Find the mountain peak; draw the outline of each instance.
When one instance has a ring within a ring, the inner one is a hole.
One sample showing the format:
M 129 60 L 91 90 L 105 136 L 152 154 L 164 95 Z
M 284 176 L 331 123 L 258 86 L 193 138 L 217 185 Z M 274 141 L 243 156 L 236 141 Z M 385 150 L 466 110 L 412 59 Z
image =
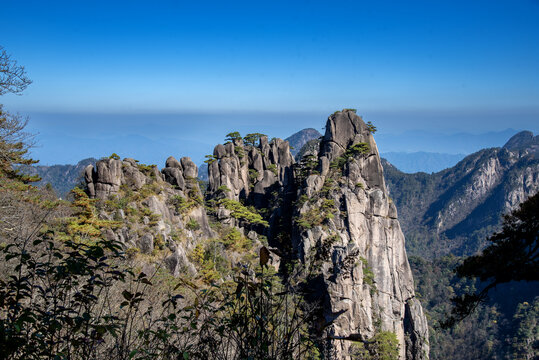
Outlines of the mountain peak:
M 533 132 L 529 131 L 521 131 L 510 138 L 507 143 L 502 147 L 509 150 L 524 150 L 530 148 L 534 146 L 539 146 L 539 136 L 534 136 Z
M 289 137 L 284 140 L 288 141 L 291 147 L 291 152 L 294 157 L 305 144 L 311 140 L 320 138 L 323 135 L 319 131 L 313 128 L 306 128 L 295 133 Z

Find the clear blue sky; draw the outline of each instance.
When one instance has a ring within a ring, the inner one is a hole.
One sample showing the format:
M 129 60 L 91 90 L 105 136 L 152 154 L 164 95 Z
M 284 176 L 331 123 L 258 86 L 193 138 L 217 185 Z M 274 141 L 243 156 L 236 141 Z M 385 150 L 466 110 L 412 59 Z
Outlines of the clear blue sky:
M 367 119 L 377 124 L 383 136 L 418 130 L 441 133 L 502 131 L 507 128 L 539 131 L 539 0 L 475 1 L 255 1 L 35 1 L 3 0 L 1 45 L 25 67 L 34 82 L 22 96 L 7 95 L 0 99 L 7 109 L 31 115 L 30 129 L 38 132 L 41 145 L 34 153 L 46 163 L 69 162 L 91 155 L 98 157 L 113 149 L 156 163 L 158 147 L 177 156 L 190 155 L 197 161 L 230 130 L 258 131 L 282 137 L 306 127 L 321 129 L 328 114 L 344 107 L 355 107 Z

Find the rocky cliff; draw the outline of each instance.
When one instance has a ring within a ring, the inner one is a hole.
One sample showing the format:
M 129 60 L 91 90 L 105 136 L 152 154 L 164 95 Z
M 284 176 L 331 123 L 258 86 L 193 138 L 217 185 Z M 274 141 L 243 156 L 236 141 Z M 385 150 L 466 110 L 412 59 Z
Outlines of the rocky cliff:
M 317 279 L 320 298 L 325 303 L 323 315 L 334 350 L 338 357 L 345 358 L 351 354 L 350 343 L 342 340 L 352 338 L 366 340 L 380 330 L 395 332 L 400 344 L 401 358 L 423 359 L 428 357 L 427 324 L 419 303 L 415 298 L 413 281 L 405 250 L 405 240 L 400 227 L 395 206 L 388 196 L 384 181 L 382 166 L 374 138 L 363 121 L 352 110 L 333 114 L 328 120 L 318 155 L 310 159 L 312 165 L 300 169 L 297 207 L 295 213 L 293 244 L 300 259 L 311 266 L 319 266 Z
M 161 173 L 156 166 L 148 166 L 140 164 L 134 159 L 128 158 L 121 160 L 117 158 L 102 159 L 95 164 L 86 166 L 84 174 L 89 196 L 102 201 L 100 217 L 107 219 L 120 221 L 123 225 L 114 231 L 110 230 L 106 234 L 109 238 L 122 242 L 129 248 L 148 254 L 159 248 L 169 250 L 165 263 L 171 273 L 177 274 L 181 271 L 194 275 L 196 270 L 193 264 L 188 260 L 187 255 L 202 239 L 206 239 L 214 235 L 209 223 L 203 204 L 202 194 L 197 181 L 197 167 L 187 156 L 178 161 L 173 157 L 169 157 Z
M 172 273 L 203 274 L 211 281 L 210 268 L 194 263 L 192 254 L 205 242 L 212 244 L 213 270 L 217 268 L 215 254 L 219 246 L 234 252 L 224 261 L 234 263 L 246 249 L 258 249 L 264 242 L 272 253 L 272 264 L 279 272 L 298 259 L 304 266 L 308 286 L 306 299 L 320 308 L 318 323 L 312 327 L 322 339 L 326 339 L 329 358 L 348 359 L 354 355 L 354 341 L 367 342 L 382 331 L 394 333 L 400 344 L 400 359 L 428 359 L 427 325 L 421 306 L 414 296 L 414 285 L 404 246 L 405 241 L 397 217 L 397 211 L 386 190 L 381 162 L 374 139 L 365 123 L 352 110 L 334 113 L 328 120 L 325 134 L 318 149 L 313 149 L 296 164 L 290 151 L 289 142 L 278 139 L 269 140 L 259 133 L 246 144 L 239 134 L 223 145 L 217 145 L 208 160 L 209 181 L 204 202 L 197 180 L 197 168 L 189 158 L 167 159 L 165 168 L 160 171 L 154 166 L 139 165 L 134 159 L 105 159 L 87 167 L 85 173 L 88 195 L 103 202 L 101 217 L 123 220 L 124 226 L 107 234 L 148 255 L 158 247 L 166 250 L 166 265 Z M 231 239 L 245 238 L 249 246 L 231 245 Z M 225 239 L 211 243 L 211 238 L 221 236 Z

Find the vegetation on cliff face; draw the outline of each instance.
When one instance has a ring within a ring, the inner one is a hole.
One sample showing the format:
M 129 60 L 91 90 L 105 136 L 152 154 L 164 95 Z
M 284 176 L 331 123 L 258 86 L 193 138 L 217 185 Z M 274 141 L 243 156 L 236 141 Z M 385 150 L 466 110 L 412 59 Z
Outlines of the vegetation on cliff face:
M 468 278 L 478 278 L 482 283 L 482 287 L 476 291 L 470 291 L 465 294 L 452 299 L 455 305 L 452 316 L 449 320 L 450 325 L 469 315 L 477 306 L 480 302 L 484 302 L 491 290 L 501 284 L 518 281 L 535 282 L 539 281 L 539 192 L 521 204 L 518 209 L 505 216 L 502 230 L 489 238 L 490 245 L 484 249 L 481 254 L 468 257 L 456 269 L 457 276 Z

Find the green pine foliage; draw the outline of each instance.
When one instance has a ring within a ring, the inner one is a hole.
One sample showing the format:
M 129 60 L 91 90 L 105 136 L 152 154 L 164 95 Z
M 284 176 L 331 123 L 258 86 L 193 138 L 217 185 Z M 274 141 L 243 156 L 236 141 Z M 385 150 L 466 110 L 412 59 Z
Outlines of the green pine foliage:
M 243 139 L 246 146 L 251 146 L 255 147 L 258 146 L 261 137 L 266 136 L 268 136 L 267 135 L 259 133 L 249 133 L 251 134 L 247 134 Z
M 241 140 L 242 138 L 239 132 L 231 132 L 227 134 L 225 138 L 225 142 L 233 142 Z
M 249 224 L 257 225 L 261 225 L 265 227 L 269 226 L 268 222 L 260 215 L 254 207 L 250 206 L 246 206 L 238 201 L 233 200 L 224 198 L 218 201 L 217 204 L 218 206 L 222 206 L 226 209 L 231 211 L 231 216 L 236 219 L 243 221 Z
M 367 127 L 370 133 L 372 134 L 376 133 L 377 129 L 376 126 L 373 125 L 371 121 L 368 121 L 366 124 Z

